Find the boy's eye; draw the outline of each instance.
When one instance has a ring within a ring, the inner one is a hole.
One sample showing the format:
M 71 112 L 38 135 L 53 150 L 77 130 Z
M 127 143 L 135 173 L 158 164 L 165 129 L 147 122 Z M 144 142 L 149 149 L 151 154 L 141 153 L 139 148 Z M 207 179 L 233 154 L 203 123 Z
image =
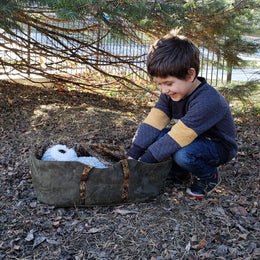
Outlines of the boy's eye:
M 173 86 L 173 85 L 172 81 L 171 83 L 166 83 L 165 86 L 169 87 Z

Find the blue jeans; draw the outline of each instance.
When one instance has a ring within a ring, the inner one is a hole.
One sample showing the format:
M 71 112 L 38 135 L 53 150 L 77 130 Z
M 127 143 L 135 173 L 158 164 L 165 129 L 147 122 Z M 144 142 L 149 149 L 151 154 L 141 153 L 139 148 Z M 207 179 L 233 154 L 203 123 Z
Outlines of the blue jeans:
M 206 136 L 201 135 L 196 138 L 193 142 L 177 151 L 172 155 L 175 163 L 183 169 L 190 172 L 196 176 L 201 179 L 208 179 L 213 178 L 214 174 L 217 172 L 217 168 L 220 164 L 220 160 L 216 146 L 214 142 L 205 137 Z M 170 130 L 170 128 L 164 128 L 161 132 L 157 139 L 158 140 Z M 174 164 L 173 166 L 173 173 L 174 171 Z

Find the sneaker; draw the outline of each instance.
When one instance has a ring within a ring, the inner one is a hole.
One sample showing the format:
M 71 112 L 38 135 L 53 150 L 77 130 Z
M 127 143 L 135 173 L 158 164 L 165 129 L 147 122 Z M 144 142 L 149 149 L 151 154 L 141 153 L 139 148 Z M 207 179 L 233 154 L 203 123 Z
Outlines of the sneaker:
M 201 180 L 195 176 L 194 181 L 190 188 L 189 187 L 186 191 L 189 196 L 198 198 L 202 198 L 211 194 L 216 188 L 219 184 L 220 184 L 221 180 L 219 175 L 217 171 L 217 173 L 215 173 L 213 179 Z

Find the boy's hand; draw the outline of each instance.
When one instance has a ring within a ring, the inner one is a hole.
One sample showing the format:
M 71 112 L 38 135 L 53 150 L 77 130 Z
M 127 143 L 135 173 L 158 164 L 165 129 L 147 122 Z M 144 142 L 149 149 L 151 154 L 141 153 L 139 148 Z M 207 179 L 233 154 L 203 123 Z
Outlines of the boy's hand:
M 140 157 L 140 161 L 142 162 L 151 163 L 155 163 L 159 162 L 157 161 L 149 150 L 148 150 Z
M 127 159 L 135 159 L 130 156 L 128 156 Z
M 130 149 L 127 153 L 129 159 L 133 159 L 138 160 L 139 157 L 144 154 L 145 150 L 142 148 L 134 144 L 133 143 Z

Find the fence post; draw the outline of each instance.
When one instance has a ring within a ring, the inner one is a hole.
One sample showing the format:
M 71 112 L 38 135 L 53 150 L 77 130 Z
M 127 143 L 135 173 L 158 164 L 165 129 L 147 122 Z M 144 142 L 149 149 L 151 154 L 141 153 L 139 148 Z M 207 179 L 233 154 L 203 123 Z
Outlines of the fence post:
M 100 56 L 100 43 L 101 37 L 100 39 L 101 34 L 100 29 L 101 31 L 100 26 L 98 26 L 97 35 L 97 50 L 96 61 L 96 65 L 99 66 Z
M 30 66 L 27 66 L 27 74 L 29 78 L 31 74 L 30 64 L 31 62 L 31 49 L 30 51 L 31 47 L 31 27 L 28 23 L 28 38 L 27 53 L 27 64 Z

